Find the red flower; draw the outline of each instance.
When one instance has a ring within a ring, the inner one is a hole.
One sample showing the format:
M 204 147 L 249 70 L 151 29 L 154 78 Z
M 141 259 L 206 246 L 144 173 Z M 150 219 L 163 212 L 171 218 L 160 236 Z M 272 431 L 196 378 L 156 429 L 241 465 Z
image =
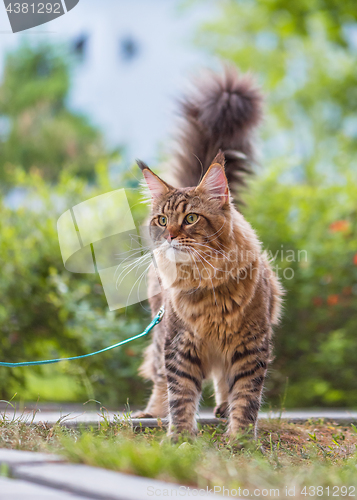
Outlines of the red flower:
M 356 266 L 357 264 L 357 253 L 356 253 L 353 258 L 353 262 Z
M 330 224 L 329 229 L 330 227 L 331 232 L 340 232 L 347 231 L 349 228 L 349 222 L 346 220 L 338 220 L 340 221 L 336 221 Z
M 339 301 L 339 296 L 337 294 L 333 294 L 328 296 L 327 301 L 328 305 L 336 305 Z

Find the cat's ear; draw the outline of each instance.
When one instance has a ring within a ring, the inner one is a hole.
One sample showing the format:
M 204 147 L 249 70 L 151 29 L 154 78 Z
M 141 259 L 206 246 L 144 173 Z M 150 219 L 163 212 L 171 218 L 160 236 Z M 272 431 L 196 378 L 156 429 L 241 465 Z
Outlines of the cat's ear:
M 150 170 L 150 168 L 143 162 L 137 159 L 137 164 L 142 171 L 148 188 L 150 192 L 152 199 L 154 199 L 168 193 L 171 187 Z
M 222 206 L 229 201 L 229 191 L 228 182 L 225 174 L 224 167 L 224 154 L 220 151 L 215 158 L 201 181 L 199 185 L 196 189 L 199 191 L 207 193 L 210 197 L 219 199 Z

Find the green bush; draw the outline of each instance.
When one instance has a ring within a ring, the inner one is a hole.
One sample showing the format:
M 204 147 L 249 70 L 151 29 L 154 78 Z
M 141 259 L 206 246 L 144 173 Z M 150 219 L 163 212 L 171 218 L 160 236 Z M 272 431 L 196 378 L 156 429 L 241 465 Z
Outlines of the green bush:
M 275 359 L 270 371 L 266 395 L 267 402 L 278 405 L 288 377 L 288 385 L 286 405 L 290 407 L 331 406 L 357 407 L 356 379 L 357 373 L 356 363 L 357 351 L 356 333 L 357 327 L 357 186 L 347 178 L 341 184 L 316 186 L 285 184 L 278 180 L 282 172 L 274 171 L 252 183 L 252 191 L 247 201 L 246 216 L 256 230 L 273 260 L 273 267 L 279 266 L 278 273 L 282 280 L 286 293 L 282 323 L 275 336 Z
M 19 170 L 13 172 L 12 182 L 25 190 L 23 207 L 15 210 L 7 207 L 3 198 L 0 207 L 1 232 L 0 247 L 0 258 L 2 265 L 0 288 L 0 359 L 12 362 L 27 360 L 72 356 L 100 349 L 142 331 L 151 316 L 138 305 L 130 307 L 125 311 L 109 312 L 98 275 L 74 274 L 65 270 L 60 253 L 56 225 L 58 217 L 67 209 L 81 201 L 113 189 L 108 180 L 105 164 L 98 164 L 97 169 L 97 183 L 95 187 L 65 173 L 56 187 L 51 187 L 37 174 L 26 174 Z M 133 402 L 143 399 L 144 385 L 137 375 L 137 368 L 140 361 L 143 347 L 148 341 L 144 339 L 119 349 L 85 360 L 46 367 L 16 368 L 0 368 L 0 397 L 7 400 L 16 392 L 20 399 L 38 396 L 58 401 L 62 394 L 50 394 L 45 382 L 53 375 L 71 380 L 73 388 L 65 398 L 82 400 L 94 397 L 108 404 L 125 403 L 128 397 Z M 138 204 L 133 210 L 136 220 L 142 220 L 143 205 Z M 30 381 L 37 381 L 38 386 L 29 391 Z M 138 195 L 129 193 L 129 200 Z

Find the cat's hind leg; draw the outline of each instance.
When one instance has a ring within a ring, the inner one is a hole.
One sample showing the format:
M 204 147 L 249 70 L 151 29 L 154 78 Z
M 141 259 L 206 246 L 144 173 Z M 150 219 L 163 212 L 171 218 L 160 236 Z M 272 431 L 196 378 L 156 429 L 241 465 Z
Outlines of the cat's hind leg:
M 131 416 L 134 418 L 165 418 L 168 414 L 168 399 L 167 382 L 164 364 L 163 351 L 161 340 L 163 337 L 162 325 L 161 324 L 156 327 L 156 331 L 153 339 L 153 343 L 145 350 L 144 361 L 139 370 L 140 374 L 147 380 L 152 380 L 154 384 L 153 387 L 152 392 L 145 410 L 136 412 Z
M 152 392 L 145 410 L 136 412 L 131 416 L 134 418 L 165 418 L 168 414 L 168 405 L 167 401 L 168 399 L 166 378 L 162 381 L 156 381 L 153 387 Z

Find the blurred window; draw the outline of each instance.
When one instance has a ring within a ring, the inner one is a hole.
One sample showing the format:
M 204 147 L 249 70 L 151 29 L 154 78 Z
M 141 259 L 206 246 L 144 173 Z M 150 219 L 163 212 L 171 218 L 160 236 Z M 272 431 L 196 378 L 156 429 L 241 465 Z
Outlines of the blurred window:
M 86 55 L 87 48 L 88 44 L 88 36 L 86 35 L 81 35 L 74 40 L 73 45 L 73 51 L 76 56 L 79 60 L 83 61 Z
M 120 40 L 120 55 L 122 60 L 126 62 L 129 62 L 138 57 L 140 50 L 139 44 L 137 42 L 133 37 L 129 36 L 127 36 Z

